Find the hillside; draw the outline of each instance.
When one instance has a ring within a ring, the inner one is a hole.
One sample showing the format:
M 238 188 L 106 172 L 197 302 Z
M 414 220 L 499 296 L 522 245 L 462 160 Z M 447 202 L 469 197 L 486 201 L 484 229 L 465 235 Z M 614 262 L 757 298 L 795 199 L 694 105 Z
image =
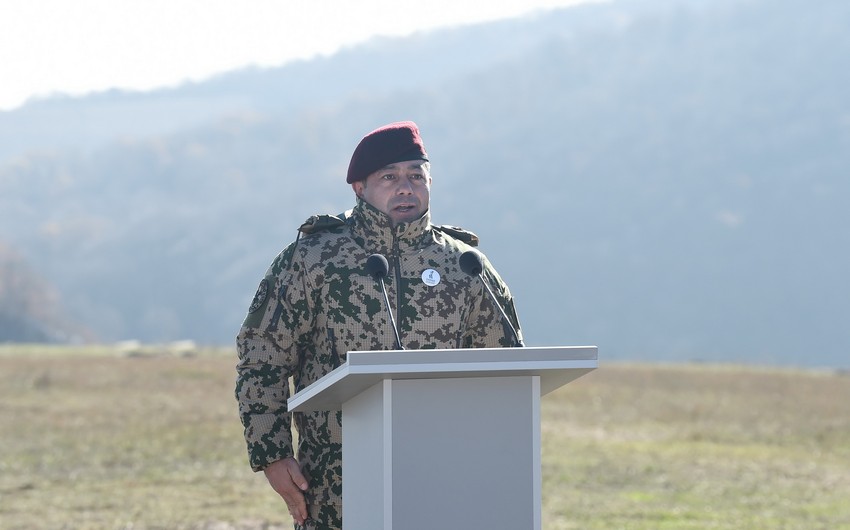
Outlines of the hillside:
M 90 335 L 85 329 L 66 320 L 60 298 L 55 288 L 33 272 L 33 268 L 17 252 L 0 242 L 0 342 L 64 343 L 89 339 Z
M 512 287 L 529 345 L 597 343 L 601 358 L 735 360 L 805 365 L 848 366 L 850 240 L 844 197 L 850 192 L 850 107 L 845 93 L 850 69 L 850 6 L 838 0 L 741 1 L 712 4 L 679 2 L 623 2 L 556 11 L 548 16 L 497 25 L 499 40 L 485 26 L 417 36 L 408 41 L 378 42 L 309 64 L 293 64 L 274 72 L 244 72 L 209 82 L 211 95 L 230 85 L 254 104 L 231 107 L 227 118 L 165 134 L 130 136 L 90 150 L 82 148 L 19 157 L 0 168 L 0 238 L 12 242 L 61 294 L 71 315 L 105 339 L 164 341 L 185 338 L 213 344 L 231 343 L 259 277 L 275 254 L 295 236 L 295 227 L 311 213 L 342 211 L 353 202 L 342 178 L 354 143 L 373 126 L 396 119 L 417 120 L 434 163 L 433 213 L 435 221 L 468 227 L 482 236 L 482 247 Z M 367 80 L 380 65 L 411 80 L 375 91 Z M 203 85 L 168 94 L 204 106 Z M 269 94 L 279 94 L 280 108 L 268 105 Z

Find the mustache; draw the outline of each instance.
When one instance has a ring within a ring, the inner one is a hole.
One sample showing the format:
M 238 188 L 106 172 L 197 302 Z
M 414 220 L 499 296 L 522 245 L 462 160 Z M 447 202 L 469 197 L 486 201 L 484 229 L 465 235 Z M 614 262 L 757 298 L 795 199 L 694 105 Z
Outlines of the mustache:
M 391 209 L 404 205 L 408 205 L 416 207 L 419 207 L 421 203 L 418 199 L 412 197 L 410 198 L 391 199 L 388 204 L 388 207 Z

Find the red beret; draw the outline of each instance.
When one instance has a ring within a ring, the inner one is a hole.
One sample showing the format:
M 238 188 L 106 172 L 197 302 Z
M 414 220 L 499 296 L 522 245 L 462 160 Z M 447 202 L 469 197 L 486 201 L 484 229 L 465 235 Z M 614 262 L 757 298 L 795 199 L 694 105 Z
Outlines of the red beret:
M 411 121 L 401 121 L 382 126 L 363 137 L 353 153 L 348 170 L 347 183 L 351 183 L 365 179 L 374 172 L 389 164 L 410 160 L 420 160 L 429 161 L 417 125 Z

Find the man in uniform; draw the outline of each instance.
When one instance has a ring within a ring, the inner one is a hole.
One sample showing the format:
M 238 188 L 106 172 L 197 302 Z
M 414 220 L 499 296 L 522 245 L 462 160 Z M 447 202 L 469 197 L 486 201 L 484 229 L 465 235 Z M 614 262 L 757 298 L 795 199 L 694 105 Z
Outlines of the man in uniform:
M 263 470 L 272 488 L 284 499 L 298 529 L 341 529 L 341 416 L 340 412 L 288 413 L 289 378 L 299 392 L 344 362 L 348 351 L 398 349 L 380 284 L 364 269 L 368 256 L 378 253 L 388 258 L 389 268 L 385 283 L 403 349 L 508 347 L 522 342 L 511 292 L 484 257 L 481 277 L 488 282 L 516 331 L 515 337 L 479 279 L 460 270 L 459 256 L 479 243 L 476 235 L 455 227 L 431 225 L 430 212 L 431 167 L 417 126 L 412 122 L 397 122 L 379 128 L 364 136 L 352 155 L 346 179 L 356 194 L 356 207 L 338 216 L 313 216 L 300 227 L 298 237 L 275 258 L 261 282 L 237 338 L 238 356 L 236 393 L 252 469 Z M 298 436 L 298 451 L 293 447 L 291 424 L 293 419 Z

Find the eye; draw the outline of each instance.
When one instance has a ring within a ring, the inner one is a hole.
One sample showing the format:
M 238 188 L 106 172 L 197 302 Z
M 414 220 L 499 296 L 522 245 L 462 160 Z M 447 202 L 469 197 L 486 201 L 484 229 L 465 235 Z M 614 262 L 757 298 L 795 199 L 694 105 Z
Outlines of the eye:
M 395 179 L 395 175 L 391 173 L 388 173 L 381 176 L 381 179 L 386 180 L 393 180 Z
M 413 180 L 420 180 L 424 179 L 424 175 L 422 174 L 413 174 L 409 176 Z

